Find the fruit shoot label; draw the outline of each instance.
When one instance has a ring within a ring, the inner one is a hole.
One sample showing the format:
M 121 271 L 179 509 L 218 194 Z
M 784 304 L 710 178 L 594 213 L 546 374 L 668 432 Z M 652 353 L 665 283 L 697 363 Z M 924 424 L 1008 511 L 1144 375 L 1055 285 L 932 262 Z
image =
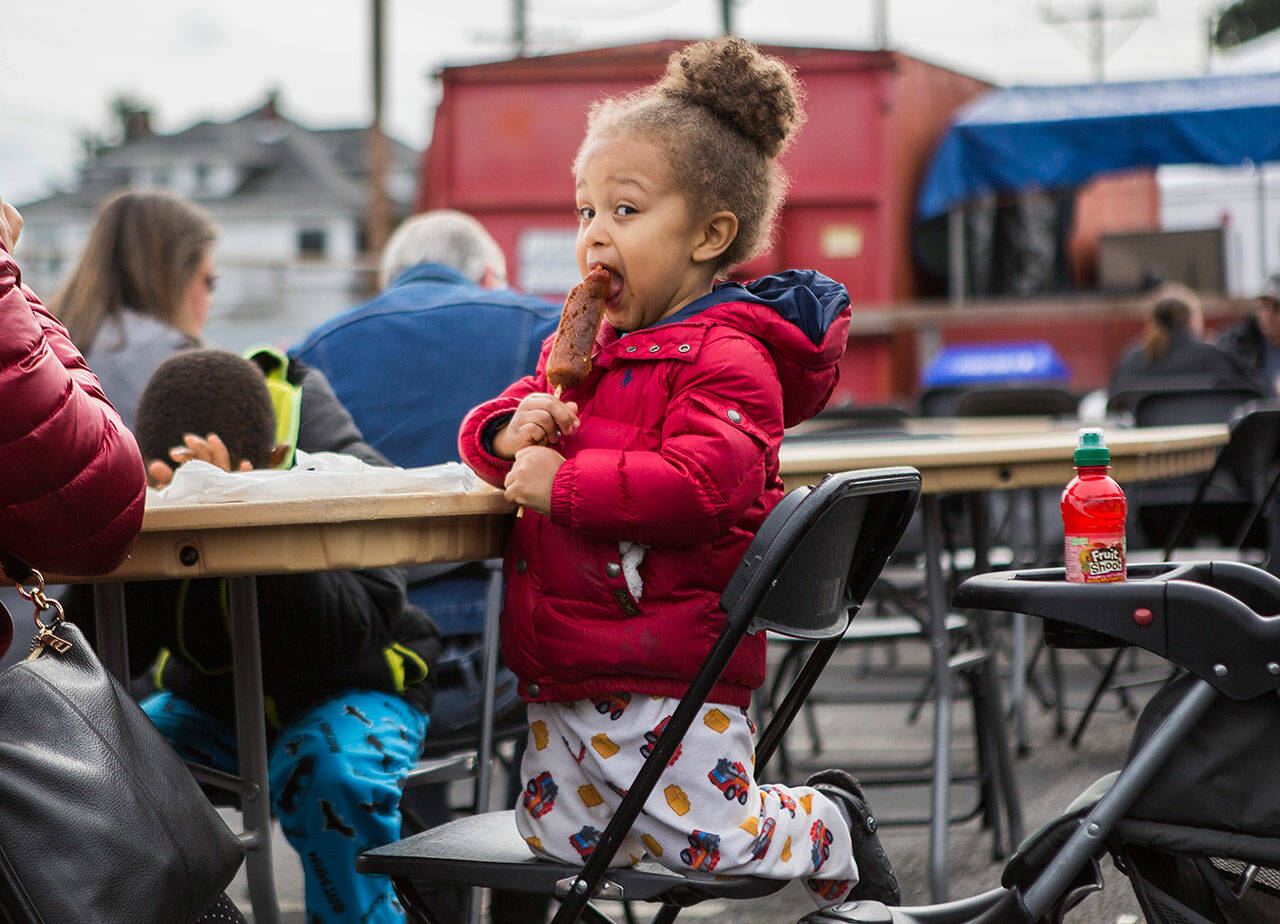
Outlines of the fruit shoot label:
M 1126 549 L 1124 533 L 1105 535 L 1083 536 L 1066 536 L 1064 553 L 1067 581 L 1079 583 L 1104 583 L 1124 581 L 1126 576 L 1125 555 Z

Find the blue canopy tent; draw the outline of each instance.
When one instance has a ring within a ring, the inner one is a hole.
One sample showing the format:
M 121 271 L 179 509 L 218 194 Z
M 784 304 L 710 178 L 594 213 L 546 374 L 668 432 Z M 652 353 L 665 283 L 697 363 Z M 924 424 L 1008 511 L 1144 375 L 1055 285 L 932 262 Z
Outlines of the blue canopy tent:
M 963 289 L 963 252 L 961 206 L 975 195 L 1078 186 L 1096 174 L 1136 167 L 1195 163 L 1225 165 L 1280 160 L 1280 73 L 1274 73 L 1048 87 L 1016 87 L 991 90 L 961 108 L 930 164 L 916 205 L 919 220 L 949 213 L 953 301 Z

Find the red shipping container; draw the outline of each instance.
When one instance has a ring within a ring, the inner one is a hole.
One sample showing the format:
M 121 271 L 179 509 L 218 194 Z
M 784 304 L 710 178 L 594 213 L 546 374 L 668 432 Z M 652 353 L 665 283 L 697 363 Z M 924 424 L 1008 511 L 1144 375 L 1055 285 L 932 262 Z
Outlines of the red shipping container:
M 771 251 L 741 269 L 743 279 L 789 267 L 818 269 L 848 286 L 855 307 L 883 307 L 915 298 L 918 286 L 911 259 L 910 234 L 915 196 L 923 172 L 955 109 L 991 85 L 896 52 L 763 46 L 795 67 L 805 90 L 808 120 L 782 162 L 792 181 Z M 441 92 L 431 144 L 423 162 L 418 208 L 455 208 L 474 214 L 492 232 L 508 256 L 512 283 L 524 290 L 558 297 L 579 279 L 572 248 L 576 229 L 571 162 L 583 137 L 589 105 L 603 96 L 623 94 L 657 79 L 669 55 L 685 42 L 660 42 L 441 69 Z M 890 337 L 863 337 L 851 343 L 834 403 L 877 401 L 904 391 L 900 373 L 895 372 Z

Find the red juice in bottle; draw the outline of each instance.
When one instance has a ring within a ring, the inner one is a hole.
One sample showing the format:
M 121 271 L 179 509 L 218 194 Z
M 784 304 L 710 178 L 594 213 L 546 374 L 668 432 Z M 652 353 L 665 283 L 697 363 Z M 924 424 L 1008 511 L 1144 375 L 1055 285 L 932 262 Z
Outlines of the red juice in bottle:
M 1063 520 L 1065 539 L 1064 551 L 1066 580 L 1079 583 L 1100 583 L 1124 581 L 1126 577 L 1125 554 L 1125 528 L 1127 505 L 1122 487 L 1109 476 L 1110 458 L 1101 429 L 1086 428 L 1079 430 L 1074 459 L 1077 474 L 1062 491 L 1060 504 Z

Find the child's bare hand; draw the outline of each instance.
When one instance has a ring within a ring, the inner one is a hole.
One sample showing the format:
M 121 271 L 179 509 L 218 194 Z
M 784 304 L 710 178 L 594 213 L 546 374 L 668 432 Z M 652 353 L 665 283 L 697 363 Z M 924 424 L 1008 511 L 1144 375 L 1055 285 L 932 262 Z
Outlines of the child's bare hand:
M 203 438 L 189 433 L 184 435 L 184 445 L 170 449 L 169 454 L 176 466 L 195 459 L 211 463 L 228 472 L 232 471 L 232 464 L 227 447 L 215 432 Z M 150 461 L 147 466 L 149 480 L 154 487 L 163 487 L 172 481 L 175 466 L 171 466 L 162 460 L 156 459 Z M 253 467 L 249 460 L 240 460 L 237 471 L 247 471 Z
M 560 453 L 547 447 L 529 446 L 516 451 L 514 464 L 505 480 L 505 498 L 517 504 L 545 514 L 549 513 L 552 487 L 555 476 L 565 459 Z
M 558 444 L 561 435 L 570 435 L 578 429 L 577 404 L 573 402 L 563 402 L 548 393 L 537 392 L 527 395 L 521 402 L 512 418 L 496 435 L 493 442 L 495 452 L 499 457 L 508 459 L 515 458 L 520 449 L 531 446 L 546 446 Z

